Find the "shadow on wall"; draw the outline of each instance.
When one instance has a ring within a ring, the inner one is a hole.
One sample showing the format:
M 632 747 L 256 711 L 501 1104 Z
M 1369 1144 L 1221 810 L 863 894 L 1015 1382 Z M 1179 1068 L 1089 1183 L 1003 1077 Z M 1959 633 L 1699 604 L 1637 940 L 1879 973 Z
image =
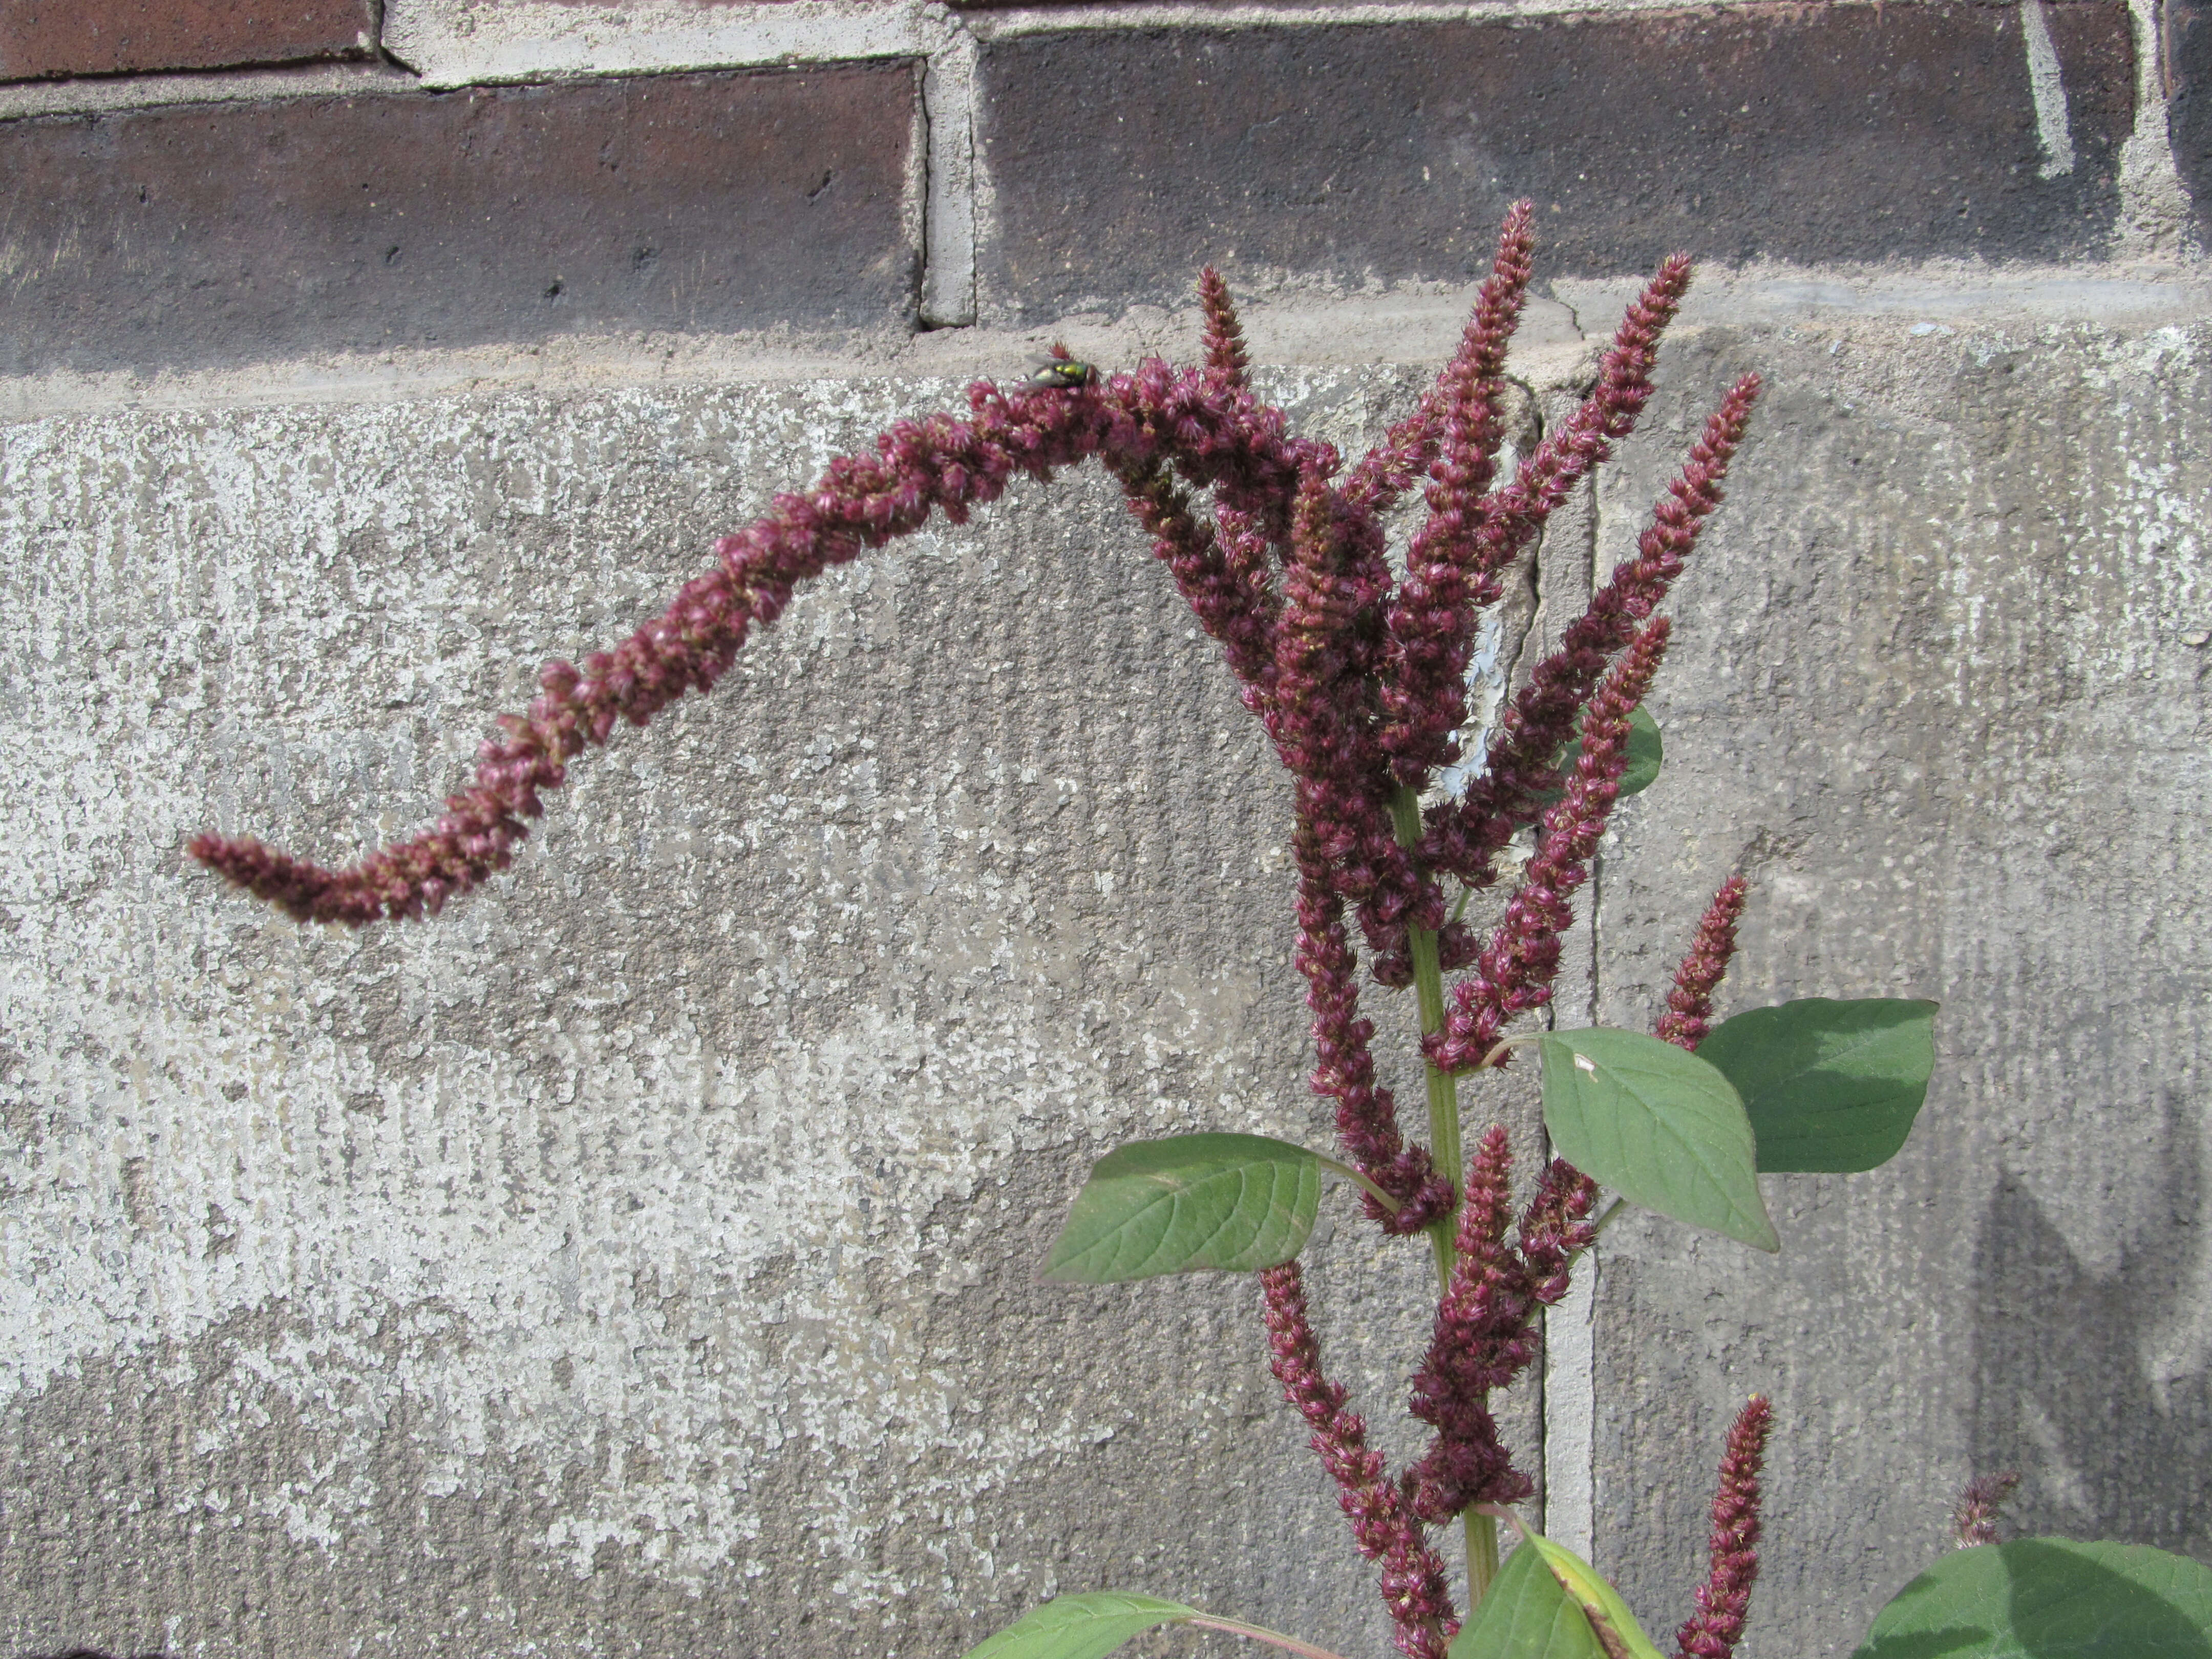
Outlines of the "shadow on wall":
M 2191 1304 L 2203 1200 L 2197 1137 L 2169 1099 L 2162 1110 L 2163 1178 L 2154 1230 L 2123 1242 L 2116 1272 L 2087 1269 L 2036 1200 L 2014 1176 L 2002 1176 L 1977 1242 L 1975 1279 L 1982 1287 L 1971 1442 L 1975 1472 L 2019 1471 L 2025 1478 L 2009 1512 L 2021 1534 L 2118 1539 L 2207 1559 L 2212 1551 L 2212 1385 L 2198 1357 L 2175 1376 L 2157 1377 L 2159 1351 L 2185 1344 L 2192 1332 L 2174 1328 L 2201 1316 Z

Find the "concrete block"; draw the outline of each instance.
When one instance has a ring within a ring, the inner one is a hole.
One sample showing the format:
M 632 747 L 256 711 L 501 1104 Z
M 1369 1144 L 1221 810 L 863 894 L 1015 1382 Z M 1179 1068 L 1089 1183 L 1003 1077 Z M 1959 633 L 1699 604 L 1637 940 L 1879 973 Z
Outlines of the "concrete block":
M 1282 799 L 1272 758 L 1107 490 L 1023 483 L 976 521 L 873 554 L 810 590 L 715 694 L 588 758 L 514 871 L 432 925 L 349 935 L 296 928 L 185 866 L 183 840 L 210 822 L 339 856 L 420 824 L 539 659 L 590 650 L 650 615 L 723 530 L 891 418 L 955 402 L 958 385 L 852 377 L 76 413 L 0 428 L 0 782 L 13 851 L 0 878 L 0 1649 L 195 1652 L 952 1654 L 1046 1595 L 1103 1584 L 1181 1595 L 1358 1653 L 1387 1649 L 1372 1578 L 1266 1372 L 1249 1285 L 1223 1279 L 1070 1293 L 1030 1276 L 1087 1160 L 1123 1136 L 1212 1126 L 1322 1139 L 1289 955 Z M 1677 593 L 1675 653 L 1655 697 L 1670 762 L 1604 849 L 1594 953 L 1571 1000 L 1620 1024 L 1647 1021 L 1706 892 L 1741 860 L 1757 890 L 1728 1010 L 1802 994 L 1927 994 L 1945 1002 L 1937 1088 L 1905 1157 L 1880 1174 L 1771 1182 L 1780 1260 L 1632 1219 L 1607 1235 L 1584 1386 L 1562 1358 L 1553 1422 L 1587 1424 L 1588 1443 L 1512 1429 L 1595 1523 L 1594 1551 L 1656 1632 L 1686 1613 L 1726 1415 L 1755 1388 L 1779 1406 L 1767 1559 L 1745 1659 L 1849 1653 L 1869 1611 L 1925 1560 L 1969 1472 L 2021 1467 L 2024 1523 L 2205 1551 L 2203 1149 L 2206 728 L 2207 328 L 2057 319 L 1932 289 L 1941 323 L 1879 293 L 1834 312 L 1754 304 L 1726 282 L 1689 317 L 1626 469 L 1527 584 L 1546 630 L 1568 581 L 1623 552 L 1711 397 L 1748 366 L 1773 387 L 1712 536 Z M 1325 1343 L 1395 1459 L 1413 1453 L 1397 1410 L 1428 1319 L 1426 1261 L 1352 1224 L 1335 1196 L 1314 1258 Z M 1410 374 L 1306 368 L 1268 382 L 1297 418 L 1349 445 L 1406 407 Z M 1583 319 L 1604 319 L 1622 284 L 1565 285 Z
M 1246 284 L 1458 283 L 1486 266 L 1496 223 L 1513 198 L 1536 198 L 1550 269 L 1593 274 L 1644 269 L 1679 246 L 1715 259 L 1842 260 L 1939 257 L 2053 260 L 2100 251 L 2116 227 L 2118 148 L 2133 123 L 2132 49 L 2126 7 L 2102 0 L 2063 0 L 2044 9 L 2061 94 L 2039 106 L 2018 8 L 1969 4 L 1774 6 L 1269 30 L 1029 28 L 984 39 L 976 133 L 992 213 L 978 246 L 984 315 L 1017 319 L 1179 298 L 1209 261 Z
M 0 13 L 0 81 L 262 64 L 367 56 L 378 44 L 375 0 L 15 0 Z
M 667 76 L 431 94 L 387 92 L 252 104 L 141 109 L 0 123 L 13 290 L 0 335 L 0 372 L 185 369 L 285 357 L 536 340 L 574 334 L 712 333 L 763 327 L 903 327 L 915 313 L 920 230 L 911 162 L 919 121 L 916 70 L 896 62 L 777 71 Z
M 1301 1428 L 1279 1411 L 1250 1280 L 1221 1276 L 1086 1292 L 1037 1285 L 1034 1272 L 1088 1163 L 1121 1138 L 1205 1126 L 1324 1138 L 1328 1117 L 1304 1089 L 1304 1000 L 1291 967 L 1284 793 L 1262 738 L 1111 490 L 1021 483 L 968 528 L 913 538 L 811 587 L 716 691 L 589 760 L 514 872 L 433 925 L 349 935 L 294 927 L 185 863 L 182 839 L 214 822 L 338 854 L 423 821 L 541 660 L 618 638 L 709 557 L 710 541 L 899 416 L 957 404 L 959 385 L 867 380 L 70 417 L 0 430 L 2 798 L 23 855 L 1 860 L 0 1650 L 204 1653 L 950 1655 L 1056 1590 L 1116 1585 L 1188 1595 L 1363 1651 L 1388 1647 L 1379 1602 Z M 1381 1242 L 1333 1194 L 1315 1272 L 1333 1364 L 1387 1425 L 1425 1327 L 1425 1249 Z M 1359 405 L 1364 380 L 1313 375 L 1291 391 L 1325 410 Z
M 1653 1627 L 1683 1619 L 1702 1566 L 1709 1476 L 1730 1414 L 1754 1390 L 1777 1401 L 1765 1557 L 1747 1655 L 1846 1656 L 1875 1608 L 1944 1547 L 1948 1511 L 1970 1476 L 2013 1468 L 2027 1476 L 2008 1525 L 2212 1555 L 2208 1377 L 2205 1023 L 2212 939 L 2203 923 L 2212 597 L 2204 541 L 2212 502 L 2212 332 L 2200 323 L 2129 334 L 2069 326 L 1895 320 L 1756 335 L 1716 327 L 1673 352 L 1652 419 L 1679 439 L 1700 413 L 1689 392 L 1756 365 L 1772 388 L 1712 532 L 1675 593 L 1676 641 L 1651 702 L 1667 735 L 1667 772 L 1622 816 L 1600 872 L 1601 1006 L 1609 1024 L 1651 1018 L 1708 893 L 1740 865 L 1753 882 L 1749 915 L 1722 1013 L 1804 996 L 1916 995 L 1941 1000 L 1936 1077 L 1915 1133 L 1894 1164 L 1870 1175 L 1767 1176 L 1763 1183 L 1785 1248 L 1774 1258 L 1655 1221 L 1620 1227 L 1599 1279 L 1595 1547 Z M 1605 491 L 1601 568 L 1623 554 L 1665 474 L 1665 445 L 1646 449 Z

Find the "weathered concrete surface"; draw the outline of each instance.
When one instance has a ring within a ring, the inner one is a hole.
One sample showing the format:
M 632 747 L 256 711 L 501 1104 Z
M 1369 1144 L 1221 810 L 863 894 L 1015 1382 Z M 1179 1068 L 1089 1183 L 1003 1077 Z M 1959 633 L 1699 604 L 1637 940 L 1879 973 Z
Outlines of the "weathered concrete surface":
M 831 379 L 83 412 L 0 428 L 0 1649 L 251 1653 L 949 1654 L 1051 1590 L 1113 1584 L 1187 1596 L 1361 1654 L 1388 1651 L 1366 1570 L 1265 1372 L 1247 1285 L 1219 1279 L 1078 1294 L 1029 1279 L 1086 1160 L 1115 1138 L 1202 1125 L 1316 1136 L 1284 909 L 1281 797 L 1257 734 L 1105 493 L 1024 486 L 968 529 L 914 538 L 813 589 L 720 691 L 587 761 L 514 872 L 434 925 L 353 936 L 295 929 L 181 866 L 182 839 L 209 821 L 337 854 L 416 825 L 541 658 L 586 650 L 631 626 L 771 491 L 955 385 Z M 1790 1249 L 1778 1263 L 1634 1221 L 1611 1234 L 1596 1335 L 1595 1547 L 1656 1630 L 1680 1617 L 1702 1535 L 1705 1451 L 1753 1388 L 1781 1404 L 1771 1557 L 1749 1659 L 1850 1650 L 1868 1610 L 1917 1565 L 1970 1468 L 2026 1467 L 2027 1519 L 2198 1548 L 2204 1374 L 2193 1169 L 2203 854 L 2185 832 L 2203 793 L 2204 330 L 1945 310 L 1939 327 L 1895 294 L 1722 283 L 1699 308 L 1596 533 L 1619 550 L 1702 406 L 1741 366 L 1766 368 L 1776 390 L 1706 556 L 1681 588 L 1678 653 L 1657 698 L 1672 759 L 1606 853 L 1592 998 L 1610 1018 L 1643 1019 L 1705 892 L 1747 845 L 1761 889 L 1731 1007 L 1793 994 L 1907 991 L 1945 999 L 1945 1061 L 1923 1129 L 1891 1172 L 1770 1185 Z M 1330 1351 L 1376 1425 L 1390 1425 L 1424 1322 L 1425 1263 L 1336 1227 L 1315 1270 Z M 1349 439 L 1403 403 L 1409 374 L 1311 369 L 1277 382 L 1297 414 Z M 1589 557 L 1565 534 L 1547 554 L 1547 592 Z M 1605 325 L 1608 295 L 1571 289 L 1585 325 Z
M 1767 1177 L 1784 1252 L 1775 1259 L 1658 1224 L 1625 1226 L 1604 1267 L 1598 1310 L 1598 1552 L 1652 1623 L 1679 1620 L 1700 1571 L 1705 1493 L 1674 1462 L 1694 1445 L 1711 1458 L 1741 1397 L 1765 1389 L 1778 1406 L 1766 1567 L 1747 1651 L 1758 1659 L 1850 1653 L 1871 1611 L 1941 1547 L 1949 1507 L 1972 1474 L 2021 1469 L 2022 1527 L 2212 1553 L 2206 1282 L 2204 1026 L 2212 992 L 2205 678 L 2211 664 L 2212 331 L 2201 324 L 2127 334 L 2077 326 L 1883 322 L 1757 334 L 1711 327 L 1674 351 L 1656 420 L 1683 434 L 1697 392 L 1756 363 L 1772 389 L 1715 532 L 1676 594 L 1682 625 L 1653 706 L 1667 732 L 1669 771 L 1625 819 L 1605 857 L 1599 924 L 1601 1011 L 1615 1024 L 1649 1018 L 1706 895 L 1740 860 L 1755 892 L 1723 1012 L 1803 995 L 1941 998 L 1938 1073 L 1918 1128 L 1893 1166 L 1873 1176 Z M 1604 552 L 1624 550 L 1663 473 L 1650 451 L 1604 494 Z
M 514 873 L 431 926 L 351 935 L 297 929 L 184 866 L 182 838 L 213 822 L 338 854 L 416 823 L 539 661 L 617 637 L 698 565 L 710 538 L 897 414 L 942 405 L 957 387 L 877 382 L 57 419 L 0 434 L 6 616 L 5 1140 L 0 1143 L 0 1650 L 275 1653 L 952 1653 L 1059 1587 L 1171 1590 L 1371 1652 L 1387 1645 L 1367 1573 L 1267 1376 L 1249 1283 L 1218 1279 L 1081 1294 L 1030 1282 L 1068 1194 L 1112 1139 L 1203 1125 L 1316 1135 L 1288 947 L 1282 797 L 1254 726 L 1106 492 L 1023 487 L 969 530 L 919 537 L 813 589 L 716 694 L 589 762 Z M 1420 1328 L 1425 1252 L 1372 1283 L 1366 1230 L 1345 1229 L 1317 1273 L 1351 1379 L 1386 1419 Z M 1328 411 L 1363 389 L 1343 376 L 1291 391 Z

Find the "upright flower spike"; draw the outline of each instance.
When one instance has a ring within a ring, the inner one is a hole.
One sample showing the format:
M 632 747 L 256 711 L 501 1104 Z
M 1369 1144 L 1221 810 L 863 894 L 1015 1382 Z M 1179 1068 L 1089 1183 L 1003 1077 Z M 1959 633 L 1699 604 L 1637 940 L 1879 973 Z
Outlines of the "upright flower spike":
M 1364 1419 L 1347 1408 L 1346 1390 L 1322 1374 L 1318 1341 L 1311 1330 L 1299 1267 L 1295 1261 L 1260 1273 L 1273 1370 L 1288 1401 L 1312 1428 L 1311 1445 L 1340 1488 L 1340 1501 L 1363 1555 L 1382 1565 L 1382 1595 L 1396 1630 L 1396 1646 L 1410 1659 L 1443 1659 L 1458 1626 L 1441 1560 L 1430 1547 L 1401 1490 L 1388 1476 L 1385 1459 L 1365 1443 Z
M 1595 1241 L 1596 1228 L 1589 1218 L 1599 1192 L 1595 1182 L 1561 1158 L 1551 1161 L 1520 1223 L 1518 1248 L 1534 1285 L 1534 1298 L 1544 1306 L 1556 1304 L 1567 1292 L 1573 1259 Z
M 1225 280 L 1210 265 L 1200 272 L 1200 294 L 1206 320 L 1203 340 L 1206 365 L 1210 375 L 1219 386 L 1241 390 L 1246 386 L 1248 360 L 1243 337 Z
M 1502 366 L 1504 344 L 1516 326 L 1533 264 L 1532 203 L 1524 199 L 1512 205 L 1503 225 L 1491 276 L 1485 283 L 1455 357 L 1425 393 L 1413 413 L 1390 428 L 1383 441 L 1368 453 L 1348 476 L 1344 489 L 1346 499 L 1378 513 L 1387 512 L 1406 489 L 1432 465 L 1442 417 L 1470 359 L 1495 353 Z
M 1510 1157 L 1504 1129 L 1495 1126 L 1482 1138 L 1470 1168 L 1457 1227 L 1457 1255 L 1450 1284 L 1440 1302 L 1427 1354 L 1414 1379 L 1411 1410 L 1437 1431 L 1429 1447 L 1407 1476 L 1416 1514 L 1429 1524 L 1441 1524 L 1477 1503 L 1513 1504 L 1529 1495 L 1534 1483 L 1514 1467 L 1498 1437 L 1487 1397 L 1510 1384 L 1533 1363 L 1542 1345 L 1538 1310 L 1565 1297 L 1573 1258 L 1594 1241 L 1595 1229 L 1588 1218 L 1598 1191 L 1595 1183 L 1562 1159 L 1551 1162 L 1520 1221 L 1516 1244 L 1508 1246 L 1505 1237 Z
M 1588 877 L 1588 863 L 1608 821 L 1627 761 L 1628 715 L 1649 689 L 1670 636 L 1668 620 L 1658 617 L 1637 635 L 1591 701 L 1583 723 L 1583 751 L 1562 799 L 1544 817 L 1544 832 L 1520 885 L 1479 960 L 1477 974 L 1457 985 L 1443 1030 L 1424 1040 L 1424 1049 L 1440 1069 L 1455 1073 L 1475 1065 L 1489 1054 L 1512 1017 L 1548 1003 L 1560 957 L 1560 935 L 1572 921 L 1571 896 Z
M 1555 760 L 1573 737 L 1574 721 L 1606 665 L 1664 597 L 1698 538 L 1704 523 L 1722 501 L 1721 482 L 1744 435 L 1761 383 L 1755 374 L 1739 380 L 1711 418 L 1686 464 L 1654 508 L 1653 521 L 1639 538 L 1638 556 L 1620 564 L 1583 616 L 1569 627 L 1559 648 L 1538 665 L 1528 684 L 1510 704 L 1488 744 L 1486 765 L 1454 811 L 1438 814 L 1424 854 L 1432 867 L 1447 870 L 1471 885 L 1486 885 L 1493 878 L 1492 860 L 1518 828 L 1534 820 L 1556 781 Z
M 1733 874 L 1717 892 L 1700 922 L 1690 951 L 1678 967 L 1667 1011 L 1658 1020 L 1654 1035 L 1692 1053 L 1709 1032 L 1713 995 L 1735 950 L 1737 926 L 1747 900 L 1747 886 L 1743 876 Z
M 1754 1395 L 1746 1403 L 1729 1431 L 1712 1510 L 1709 1575 L 1696 1594 L 1694 1613 L 1678 1631 L 1678 1659 L 1729 1659 L 1742 1632 L 1751 1591 L 1758 1573 L 1760 1496 L 1759 1478 L 1771 1420 L 1771 1405 L 1764 1396 Z
M 1457 757 L 1452 734 L 1465 720 L 1465 679 L 1480 612 L 1499 599 L 1499 559 L 1509 550 L 1506 542 L 1483 538 L 1482 499 L 1491 482 L 1504 433 L 1499 409 L 1506 351 L 1520 315 L 1529 276 L 1528 217 L 1525 203 L 1509 219 L 1494 271 L 1485 284 L 1459 353 L 1438 382 L 1435 427 L 1439 432 L 1425 498 L 1431 514 L 1409 544 L 1407 570 L 1387 617 L 1390 648 L 1380 694 L 1385 720 L 1379 738 L 1397 784 L 1419 790 L 1436 768 Z
M 2018 1472 L 2008 1471 L 1972 1480 L 1962 1492 L 1954 1518 L 1954 1533 L 1956 1547 L 1967 1548 L 1998 1542 L 1997 1524 L 2002 1507 L 2021 1482 Z

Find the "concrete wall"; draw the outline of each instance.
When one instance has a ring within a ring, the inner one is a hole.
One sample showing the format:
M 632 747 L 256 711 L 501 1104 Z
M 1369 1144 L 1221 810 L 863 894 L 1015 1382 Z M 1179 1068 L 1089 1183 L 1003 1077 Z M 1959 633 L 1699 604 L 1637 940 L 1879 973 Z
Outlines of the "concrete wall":
M 1496 644 L 1501 674 L 1626 547 L 1705 405 L 1747 367 L 1772 387 L 1728 504 L 1676 599 L 1677 647 L 1656 696 L 1669 764 L 1609 836 L 1560 1018 L 1645 1021 L 1710 888 L 1740 860 L 1758 886 L 1728 1010 L 1803 994 L 1940 997 L 1938 1082 L 1905 1154 L 1871 1176 L 1769 1178 L 1781 1258 L 1636 1219 L 1616 1229 L 1512 1419 L 1558 1532 L 1591 1548 L 1656 1632 L 1687 1611 L 1712 1455 L 1743 1394 L 1778 1402 L 1768 1556 L 1747 1659 L 1849 1653 L 1871 1611 L 1927 1558 L 1969 1473 L 2022 1468 L 2022 1522 L 2211 1554 L 2203 1039 L 2212 343 L 2200 252 L 2212 32 L 2194 5 L 1449 6 L 976 8 L 392 0 L 381 11 L 302 3 L 278 34 L 27 7 L 0 28 L 0 1653 L 953 1654 L 1048 1593 L 1105 1585 L 1178 1595 L 1361 1654 L 1388 1650 L 1367 1569 L 1267 1373 L 1249 1283 L 1220 1279 L 1071 1292 L 1031 1275 L 1089 1159 L 1122 1136 L 1209 1126 L 1316 1139 L 1273 763 L 1109 489 L 1033 484 L 817 584 L 716 692 L 586 761 L 513 872 L 434 923 L 351 935 L 298 927 L 215 886 L 180 851 L 207 824 L 342 857 L 421 823 L 538 665 L 626 633 L 775 490 L 1059 335 L 1108 364 L 1193 349 L 1187 278 L 1211 258 L 1240 286 L 1269 392 L 1320 435 L 1355 446 L 1401 411 L 1451 343 L 1498 211 L 1533 192 L 1547 240 L 1516 372 L 1554 419 L 1644 263 L 1677 244 L 1709 257 L 1645 428 L 1613 477 L 1550 536 Z M 1311 1261 L 1330 1355 L 1392 1445 L 1427 1273 L 1331 1198 Z

